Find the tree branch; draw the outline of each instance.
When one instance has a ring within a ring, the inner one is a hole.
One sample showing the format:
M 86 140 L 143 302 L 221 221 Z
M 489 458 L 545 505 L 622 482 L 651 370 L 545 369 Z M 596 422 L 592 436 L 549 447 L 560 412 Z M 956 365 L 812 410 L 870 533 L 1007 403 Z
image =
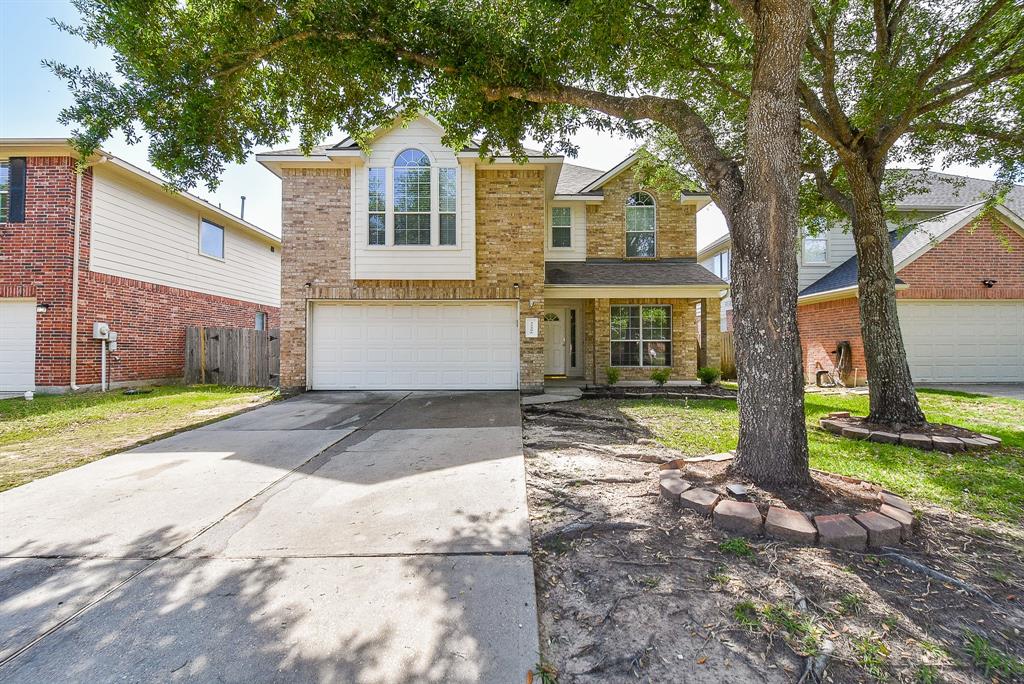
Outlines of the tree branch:
M 855 209 L 852 199 L 840 191 L 834 184 L 834 179 L 837 168 L 834 167 L 831 173 L 827 172 L 820 163 L 803 165 L 803 170 L 812 174 L 815 181 L 815 186 L 820 194 L 826 199 L 834 204 L 852 219 L 854 215 Z

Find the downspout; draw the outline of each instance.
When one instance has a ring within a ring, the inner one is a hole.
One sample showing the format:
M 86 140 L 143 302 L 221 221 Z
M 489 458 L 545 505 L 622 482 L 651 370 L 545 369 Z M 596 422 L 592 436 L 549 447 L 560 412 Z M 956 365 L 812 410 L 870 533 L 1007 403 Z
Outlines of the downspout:
M 74 229 L 71 305 L 71 335 L 70 358 L 70 387 L 72 391 L 78 391 L 77 378 L 77 335 L 78 313 L 79 273 L 81 222 L 81 206 L 83 175 L 83 170 L 77 167 L 76 174 Z

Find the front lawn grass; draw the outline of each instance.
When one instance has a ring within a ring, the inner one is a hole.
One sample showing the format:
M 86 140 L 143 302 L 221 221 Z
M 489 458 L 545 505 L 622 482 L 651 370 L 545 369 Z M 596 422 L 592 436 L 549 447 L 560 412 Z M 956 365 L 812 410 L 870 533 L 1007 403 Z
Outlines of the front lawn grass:
M 856 415 L 868 414 L 868 396 L 859 394 L 806 394 L 805 401 L 811 467 L 874 482 L 909 498 L 932 503 L 985 518 L 1016 523 L 1024 522 L 1024 401 L 921 388 L 917 394 L 929 421 L 948 423 L 1000 437 L 1004 443 L 996 450 L 948 455 L 939 452 L 844 439 L 819 429 L 818 420 L 831 411 L 847 410 Z M 675 400 L 640 400 L 621 403 L 622 412 L 647 426 L 662 444 L 695 455 L 725 451 L 736 447 L 738 423 L 735 401 L 718 400 L 684 401 Z
M 37 395 L 33 402 L 18 398 L 0 400 L 0 492 L 54 473 L 81 465 L 139 444 L 191 427 L 195 427 L 272 400 L 277 395 L 275 390 L 204 385 L 187 387 L 179 386 L 154 387 L 147 393 L 125 395 L 122 390 L 61 395 Z

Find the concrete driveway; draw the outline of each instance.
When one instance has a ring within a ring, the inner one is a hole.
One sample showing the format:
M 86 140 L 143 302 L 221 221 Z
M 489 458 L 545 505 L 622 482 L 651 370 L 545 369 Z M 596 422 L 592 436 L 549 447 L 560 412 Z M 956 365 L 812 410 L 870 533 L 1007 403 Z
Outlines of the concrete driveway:
M 1011 399 L 1024 400 L 1024 383 L 975 383 L 973 384 L 924 384 L 920 387 L 956 391 Z
M 305 681 L 374 683 L 429 682 L 521 682 L 539 658 L 535 600 L 517 392 L 356 392 L 307 394 L 98 461 L 0 494 L 0 681 Z

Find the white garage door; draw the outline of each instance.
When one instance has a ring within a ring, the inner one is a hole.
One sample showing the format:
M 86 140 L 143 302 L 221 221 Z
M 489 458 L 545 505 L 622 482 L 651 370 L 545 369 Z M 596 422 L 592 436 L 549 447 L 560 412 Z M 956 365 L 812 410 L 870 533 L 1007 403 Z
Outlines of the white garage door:
M 21 392 L 34 389 L 35 363 L 35 335 L 36 319 L 35 302 L 31 300 L 0 300 L 0 392 Z
M 417 303 L 347 302 L 343 303 L 318 303 L 313 306 L 311 321 L 311 387 L 315 389 L 517 389 L 519 365 L 517 311 L 514 303 L 496 302 L 421 302 Z
M 916 382 L 1003 382 L 1024 381 L 1024 302 L 974 301 L 954 301 L 920 302 L 900 301 L 898 305 L 900 321 L 912 375 Z

